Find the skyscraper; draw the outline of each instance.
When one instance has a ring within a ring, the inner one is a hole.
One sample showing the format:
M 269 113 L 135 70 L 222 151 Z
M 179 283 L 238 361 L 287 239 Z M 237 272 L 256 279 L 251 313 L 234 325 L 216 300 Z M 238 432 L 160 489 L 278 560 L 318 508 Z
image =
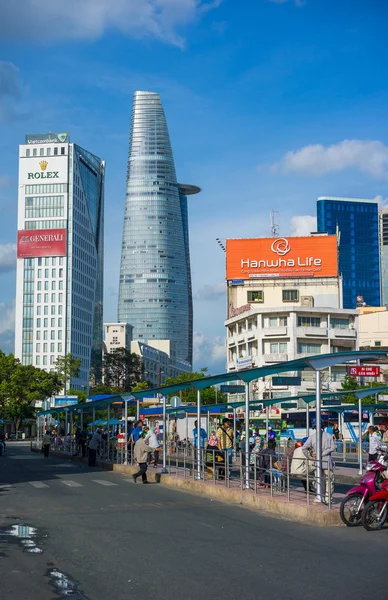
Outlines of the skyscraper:
M 104 162 L 76 144 L 70 142 L 68 133 L 26 135 L 26 143 L 20 146 L 19 168 L 17 268 L 15 331 L 15 354 L 25 364 L 31 364 L 44 369 L 52 369 L 57 358 L 68 353 L 82 360 L 79 377 L 71 379 L 70 386 L 76 389 L 88 389 L 91 361 L 97 368 L 101 360 L 103 328 L 103 294 Z
M 192 363 L 193 318 L 189 242 L 187 196 L 200 192 L 197 186 L 178 184 L 165 114 L 158 93 L 139 91 L 134 94 L 129 150 L 119 290 L 118 321 L 133 325 L 133 339 L 145 342 L 156 340 L 170 340 L 174 345 L 177 359 Z
M 319 197 L 317 203 L 318 232 L 326 231 L 330 234 L 336 234 L 337 225 L 340 234 L 339 251 L 339 271 L 343 278 L 343 308 L 356 308 L 357 296 L 362 296 L 364 301 L 367 305 L 380 306 L 380 270 L 379 247 L 379 220 L 378 203 L 373 200 L 367 200 L 347 198 Z
M 381 304 L 384 306 L 388 306 L 388 209 L 382 209 L 379 214 L 380 220 L 380 258 L 381 280 Z

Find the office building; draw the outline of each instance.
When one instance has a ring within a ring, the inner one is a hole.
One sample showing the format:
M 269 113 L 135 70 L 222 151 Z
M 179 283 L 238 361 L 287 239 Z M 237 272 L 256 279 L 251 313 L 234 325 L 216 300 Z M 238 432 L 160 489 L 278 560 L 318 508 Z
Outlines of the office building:
M 57 358 L 69 353 L 82 361 L 79 375 L 66 385 L 76 389 L 88 389 L 91 365 L 97 374 L 101 366 L 103 323 L 103 252 L 104 206 L 104 162 L 75 143 L 71 143 L 67 133 L 26 135 L 25 144 L 20 146 L 19 159 L 18 216 L 15 333 L 15 355 L 25 364 L 30 364 L 48 370 L 53 369 Z
M 380 225 L 380 264 L 381 286 L 381 304 L 384 306 L 388 306 L 388 209 L 383 209 L 379 211 Z
M 138 91 L 134 96 L 128 163 L 127 182 L 119 289 L 118 322 L 133 324 L 133 339 L 149 344 L 154 340 L 170 340 L 175 346 L 178 359 L 192 364 L 193 319 L 189 243 L 187 196 L 200 192 L 197 186 L 177 184 L 173 155 L 164 111 L 158 93 Z
M 380 306 L 380 269 L 379 246 L 379 223 L 378 202 L 371 200 L 354 199 L 350 198 L 320 197 L 317 202 L 317 211 L 318 231 L 333 234 L 338 230 L 339 234 L 339 271 L 343 278 L 343 308 L 356 308 L 358 298 L 370 306 Z
M 148 344 L 138 341 L 131 341 L 131 352 L 137 355 L 141 358 L 144 378 L 152 387 L 158 387 L 164 384 L 166 379 L 174 377 L 179 377 L 181 374 L 191 372 L 191 364 L 185 361 L 181 361 L 176 355 L 176 350 L 174 344 L 169 340 L 154 340 Z
M 133 329 L 132 325 L 125 323 L 104 323 L 104 334 L 103 353 L 109 353 L 119 348 L 123 348 L 130 351 L 130 345 L 133 338 Z
M 237 379 L 239 370 L 251 367 L 262 367 L 312 355 L 357 350 L 358 310 L 342 309 L 342 287 L 337 266 L 337 236 L 315 235 L 306 237 L 244 239 L 226 240 L 227 290 L 228 315 L 225 323 L 227 330 L 227 372 L 236 372 Z M 254 397 L 258 399 L 308 393 L 314 391 L 315 377 L 311 369 L 299 373 L 291 372 L 285 375 L 301 378 L 300 385 L 274 385 L 271 377 L 258 380 L 254 387 Z M 346 366 L 338 365 L 323 372 L 323 390 L 330 391 L 339 390 L 346 374 Z

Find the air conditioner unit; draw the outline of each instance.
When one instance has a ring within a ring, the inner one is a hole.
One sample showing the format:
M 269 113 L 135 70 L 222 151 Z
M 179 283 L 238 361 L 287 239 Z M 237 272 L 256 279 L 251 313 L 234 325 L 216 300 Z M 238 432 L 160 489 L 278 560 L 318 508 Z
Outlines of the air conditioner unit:
M 314 300 L 313 296 L 301 296 L 301 306 L 310 307 L 314 307 Z

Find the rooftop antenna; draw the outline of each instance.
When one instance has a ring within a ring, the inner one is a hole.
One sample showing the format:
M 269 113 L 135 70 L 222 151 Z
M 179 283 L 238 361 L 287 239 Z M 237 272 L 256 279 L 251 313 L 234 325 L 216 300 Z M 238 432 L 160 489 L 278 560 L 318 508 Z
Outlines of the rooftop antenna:
M 220 239 L 221 238 L 216 238 L 216 240 L 218 244 L 222 250 L 222 251 L 226 253 L 226 249 L 224 240 Z
M 277 210 L 276 212 L 273 208 L 270 213 L 271 233 L 273 237 L 277 237 L 279 234 L 279 226 L 275 221 L 275 214 L 279 214 Z

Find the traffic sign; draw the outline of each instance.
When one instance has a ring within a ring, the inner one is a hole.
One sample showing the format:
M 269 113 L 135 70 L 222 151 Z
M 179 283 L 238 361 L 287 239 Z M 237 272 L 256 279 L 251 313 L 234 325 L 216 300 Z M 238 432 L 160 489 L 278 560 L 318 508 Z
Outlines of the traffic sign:
M 181 402 L 179 396 L 172 396 L 170 400 L 170 406 L 175 408 L 179 406 Z
M 380 370 L 381 372 L 380 366 L 367 366 L 361 365 L 363 366 L 348 366 L 348 375 L 354 377 L 376 377 L 380 376 Z

